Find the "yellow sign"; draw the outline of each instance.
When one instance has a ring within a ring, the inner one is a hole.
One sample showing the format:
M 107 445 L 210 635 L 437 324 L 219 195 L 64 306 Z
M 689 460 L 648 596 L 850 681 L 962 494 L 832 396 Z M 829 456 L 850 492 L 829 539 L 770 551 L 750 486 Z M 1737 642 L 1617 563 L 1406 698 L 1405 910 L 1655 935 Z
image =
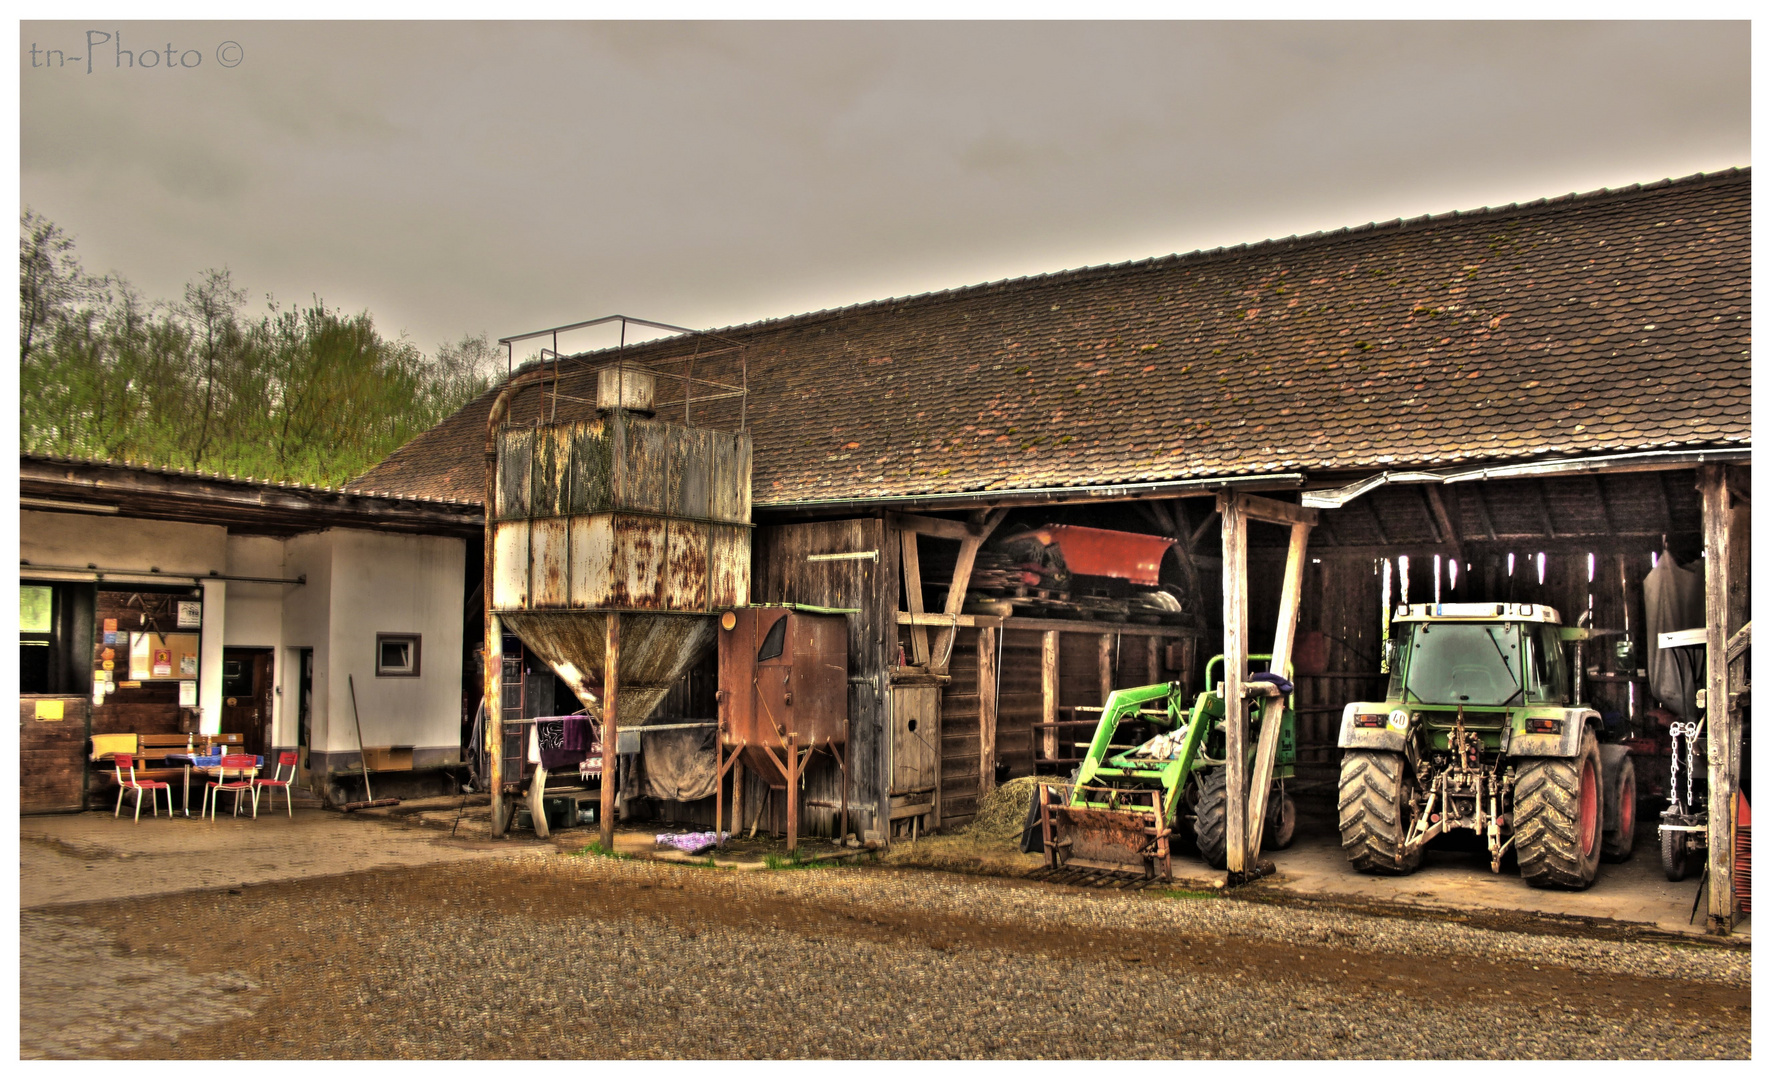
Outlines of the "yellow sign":
M 106 659 L 102 661 L 102 669 L 106 671 L 112 671 L 115 667 L 115 661 L 110 659 Z
M 35 705 L 35 716 L 36 720 L 53 721 L 59 721 L 64 719 L 64 702 L 60 700 L 38 700 Z

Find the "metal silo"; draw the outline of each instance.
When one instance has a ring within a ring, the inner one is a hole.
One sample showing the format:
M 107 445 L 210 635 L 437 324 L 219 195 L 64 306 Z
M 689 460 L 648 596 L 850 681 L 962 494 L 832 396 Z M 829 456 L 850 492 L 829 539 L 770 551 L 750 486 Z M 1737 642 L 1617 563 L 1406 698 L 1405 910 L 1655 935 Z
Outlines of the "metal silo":
M 544 364 L 512 378 L 487 417 L 487 694 L 495 822 L 503 822 L 502 718 L 495 707 L 502 632 L 514 633 L 531 653 L 542 658 L 603 722 L 604 756 L 615 752 L 615 730 L 644 723 L 684 672 L 716 646 L 717 614 L 748 603 L 750 563 L 751 448 L 738 405 L 738 431 L 673 421 L 693 419 L 690 403 L 742 399 L 743 387 L 615 360 L 598 365 L 555 355 L 552 369 Z M 512 396 L 524 384 L 545 384 L 552 379 L 553 409 L 530 423 L 507 422 L 505 414 Z M 568 421 L 555 420 L 563 379 L 588 381 L 595 375 L 595 415 Z M 601 824 L 604 843 L 613 841 L 613 762 L 603 771 Z M 681 388 L 682 401 L 659 402 L 659 391 Z

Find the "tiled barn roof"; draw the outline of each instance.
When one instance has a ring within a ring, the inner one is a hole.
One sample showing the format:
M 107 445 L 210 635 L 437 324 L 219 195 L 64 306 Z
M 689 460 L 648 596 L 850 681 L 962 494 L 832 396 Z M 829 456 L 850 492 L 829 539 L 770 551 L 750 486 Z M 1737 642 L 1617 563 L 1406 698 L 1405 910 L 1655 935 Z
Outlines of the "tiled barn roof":
M 749 324 L 717 332 L 746 343 L 756 505 L 1040 487 L 1087 486 L 1237 475 L 1423 467 L 1648 449 L 1750 445 L 1750 171 L 1745 169 L 1480 211 L 1439 215 L 1138 262 L 1023 278 Z M 360 477 L 353 488 L 479 501 L 488 393 Z M 627 350 L 640 364 L 687 350 L 683 338 Z M 511 407 L 516 420 L 536 415 L 540 391 L 528 388 Z M 560 401 L 560 419 L 588 412 L 589 405 Z

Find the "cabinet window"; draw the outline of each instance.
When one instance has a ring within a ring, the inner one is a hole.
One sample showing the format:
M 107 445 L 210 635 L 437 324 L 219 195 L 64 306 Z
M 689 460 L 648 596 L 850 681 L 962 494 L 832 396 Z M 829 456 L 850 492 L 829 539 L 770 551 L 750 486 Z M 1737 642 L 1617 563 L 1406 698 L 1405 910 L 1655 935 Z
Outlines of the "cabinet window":
M 93 586 L 82 583 L 20 583 L 19 641 L 20 645 L 19 692 L 25 694 L 83 695 L 90 692 L 93 664 Z
M 395 634 L 383 633 L 377 635 L 376 650 L 376 675 L 384 677 L 417 677 L 420 673 L 421 634 Z

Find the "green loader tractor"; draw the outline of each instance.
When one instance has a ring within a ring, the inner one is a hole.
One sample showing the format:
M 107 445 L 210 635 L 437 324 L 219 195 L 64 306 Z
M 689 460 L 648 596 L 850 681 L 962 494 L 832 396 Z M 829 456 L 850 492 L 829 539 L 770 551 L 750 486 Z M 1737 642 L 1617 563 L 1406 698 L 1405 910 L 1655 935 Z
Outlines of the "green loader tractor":
M 1108 698 L 1085 757 L 1071 783 L 1068 797 L 1052 797 L 1061 789 L 1040 787 L 1041 835 L 1048 868 L 1079 867 L 1167 879 L 1171 877 L 1171 841 L 1183 818 L 1190 816 L 1196 848 L 1210 865 L 1221 870 L 1226 864 L 1225 708 L 1219 675 L 1225 658 L 1219 655 L 1207 663 L 1206 688 L 1187 709 L 1184 685 L 1172 682 L 1114 691 Z M 1281 725 L 1264 828 L 1267 848 L 1288 847 L 1295 831 L 1296 809 L 1283 787 L 1295 770 L 1296 749 L 1293 714 L 1288 702 L 1279 721 Z M 1247 753 L 1252 761 L 1262 722 L 1259 709 L 1251 711 Z M 1250 661 L 1270 661 L 1270 655 L 1250 655 Z
M 1511 854 L 1523 878 L 1534 887 L 1584 889 L 1594 882 L 1600 860 L 1623 861 L 1631 854 L 1635 829 L 1635 771 L 1627 747 L 1609 740 L 1598 713 L 1582 702 L 1565 653 L 1567 645 L 1592 635 L 1584 627 L 1564 627 L 1555 609 L 1528 603 L 1404 604 L 1393 618 L 1391 674 L 1386 700 L 1345 705 L 1339 739 L 1343 754 L 1337 807 L 1342 847 L 1355 869 L 1374 874 L 1407 874 L 1418 866 L 1427 843 L 1457 830 L 1469 830 L 1485 841 L 1494 873 Z

